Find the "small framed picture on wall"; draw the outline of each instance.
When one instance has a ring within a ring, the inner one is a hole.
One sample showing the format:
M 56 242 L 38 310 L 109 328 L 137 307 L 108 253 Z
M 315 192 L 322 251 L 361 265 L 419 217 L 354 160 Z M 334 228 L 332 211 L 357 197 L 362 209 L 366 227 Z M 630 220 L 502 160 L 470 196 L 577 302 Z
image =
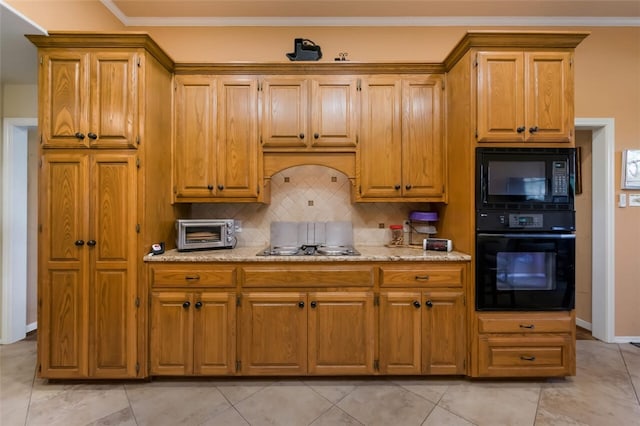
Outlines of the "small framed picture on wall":
M 622 189 L 640 189 L 640 150 L 624 150 L 622 157 Z

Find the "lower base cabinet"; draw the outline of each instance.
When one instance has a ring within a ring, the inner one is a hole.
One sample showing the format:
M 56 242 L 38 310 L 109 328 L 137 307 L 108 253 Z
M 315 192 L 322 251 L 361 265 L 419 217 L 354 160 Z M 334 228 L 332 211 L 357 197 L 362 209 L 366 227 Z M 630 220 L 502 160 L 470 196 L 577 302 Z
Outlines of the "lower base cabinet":
M 301 375 L 305 374 L 336 375 L 374 374 L 374 331 L 373 292 L 250 292 L 242 294 L 241 309 L 241 356 L 239 360 L 242 374 L 253 375 Z
M 168 291 L 151 293 L 151 331 L 150 336 L 151 348 L 150 371 L 152 375 L 224 375 L 235 374 L 236 368 L 236 294 L 229 292 L 219 292 Z

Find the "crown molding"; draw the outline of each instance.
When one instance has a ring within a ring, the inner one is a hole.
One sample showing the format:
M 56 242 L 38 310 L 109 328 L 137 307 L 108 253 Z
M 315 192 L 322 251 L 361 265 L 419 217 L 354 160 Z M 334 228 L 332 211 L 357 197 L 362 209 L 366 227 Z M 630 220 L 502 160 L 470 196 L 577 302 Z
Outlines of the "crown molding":
M 100 0 L 102 4 L 114 14 L 125 26 L 146 27 L 231 27 L 239 26 L 262 27 L 395 27 L 399 26 L 428 27 L 456 26 L 495 27 L 636 27 L 640 26 L 640 17 L 615 17 L 555 16 L 551 17 L 543 16 L 488 16 L 484 17 L 474 16 L 440 16 L 436 17 L 420 16 L 380 17 L 230 17 L 131 17 L 127 16 L 110 0 Z

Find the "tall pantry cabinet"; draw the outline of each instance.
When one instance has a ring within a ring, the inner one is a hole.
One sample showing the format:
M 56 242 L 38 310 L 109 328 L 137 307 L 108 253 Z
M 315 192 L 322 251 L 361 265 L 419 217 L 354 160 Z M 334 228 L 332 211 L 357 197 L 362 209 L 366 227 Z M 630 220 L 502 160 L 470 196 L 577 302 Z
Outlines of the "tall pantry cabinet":
M 170 234 L 175 214 L 170 200 L 171 140 L 171 59 L 145 34 L 82 34 L 55 32 L 45 36 L 28 36 L 39 49 L 39 125 L 40 139 L 38 275 L 38 372 L 42 378 L 133 378 L 147 376 L 147 299 L 145 269 L 139 265 L 153 242 L 174 240 Z

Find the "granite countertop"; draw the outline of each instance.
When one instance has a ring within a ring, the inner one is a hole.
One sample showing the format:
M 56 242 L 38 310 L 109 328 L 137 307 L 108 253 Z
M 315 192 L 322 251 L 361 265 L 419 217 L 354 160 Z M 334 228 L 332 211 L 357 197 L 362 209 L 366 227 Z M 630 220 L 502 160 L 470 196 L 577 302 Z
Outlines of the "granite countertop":
M 145 255 L 144 262 L 317 262 L 321 261 L 346 262 L 377 261 L 461 261 L 471 261 L 471 256 L 465 253 L 454 251 L 450 252 L 436 251 L 425 251 L 420 247 L 355 246 L 361 254 L 360 256 L 323 256 L 319 255 L 307 256 L 258 256 L 257 253 L 261 252 L 265 247 L 250 246 L 231 249 L 179 252 L 175 249 L 166 251 L 163 255 Z

